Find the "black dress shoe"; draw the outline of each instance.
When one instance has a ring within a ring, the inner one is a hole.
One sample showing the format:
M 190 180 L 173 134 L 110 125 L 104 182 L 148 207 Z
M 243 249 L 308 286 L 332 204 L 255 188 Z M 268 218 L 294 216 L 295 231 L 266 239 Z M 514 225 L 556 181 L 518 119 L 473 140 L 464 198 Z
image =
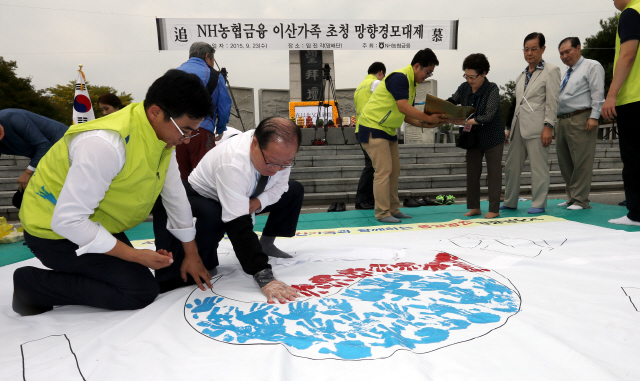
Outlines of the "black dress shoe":
M 335 202 L 331 204 L 327 211 L 328 212 L 335 212 L 337 207 L 337 203 Z
M 364 202 L 362 203 L 355 203 L 355 209 L 362 210 L 368 210 L 376 208 L 373 202 Z
M 344 202 L 338 202 L 335 209 L 336 212 L 346 211 L 346 206 Z
M 411 198 L 409 199 L 405 199 L 403 203 L 403 206 L 408 207 L 418 207 L 422 206 L 415 198 Z
M 432 206 L 437 204 L 427 196 L 423 196 L 425 197 L 420 198 L 420 203 L 425 206 Z
M 32 304 L 28 301 L 24 299 L 14 290 L 12 304 L 12 308 L 14 311 L 22 316 L 31 316 L 41 314 L 50 311 L 54 308 L 52 306 L 48 306 L 44 307 L 38 306 Z

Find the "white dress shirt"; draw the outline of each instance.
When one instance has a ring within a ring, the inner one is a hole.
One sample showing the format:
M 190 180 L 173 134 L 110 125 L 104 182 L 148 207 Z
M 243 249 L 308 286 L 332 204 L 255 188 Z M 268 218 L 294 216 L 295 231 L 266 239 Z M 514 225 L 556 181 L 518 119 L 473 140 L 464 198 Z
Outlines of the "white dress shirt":
M 112 181 L 123 168 L 126 157 L 125 144 L 118 132 L 107 130 L 94 130 L 77 134 L 69 143 L 69 154 L 70 168 L 55 207 L 51 224 L 53 231 L 78 245 L 77 254 L 94 253 L 104 253 L 115 247 L 117 239 L 98 223 L 88 220 L 104 197 Z M 195 239 L 195 220 L 192 215 L 184 187 L 181 182 L 174 149 L 171 157 L 166 179 L 161 195 L 168 216 L 167 229 L 182 242 L 188 242 Z
M 372 94 L 374 91 L 380 83 L 382 81 L 380 80 L 377 80 L 373 81 L 370 87 L 370 90 Z
M 570 76 L 564 88 L 560 91 L 558 113 L 560 115 L 569 113 L 575 111 L 591 108 L 590 118 L 597 119 L 600 117 L 602 106 L 605 100 L 604 87 L 604 77 L 605 73 L 601 64 L 596 61 L 582 57 L 577 63 L 572 66 L 573 71 Z M 560 81 L 563 81 L 567 74 L 565 73 Z
M 249 199 L 256 187 L 260 174 L 255 168 L 250 157 L 250 147 L 255 129 L 229 138 L 213 149 L 207 152 L 200 162 L 190 175 L 188 179 L 193 189 L 202 196 L 219 201 L 222 206 L 222 221 L 226 223 L 249 214 Z M 287 189 L 291 169 L 287 168 L 270 177 L 264 191 L 257 197 L 261 203 L 261 208 L 255 212 L 258 213 L 268 206 L 276 203 Z

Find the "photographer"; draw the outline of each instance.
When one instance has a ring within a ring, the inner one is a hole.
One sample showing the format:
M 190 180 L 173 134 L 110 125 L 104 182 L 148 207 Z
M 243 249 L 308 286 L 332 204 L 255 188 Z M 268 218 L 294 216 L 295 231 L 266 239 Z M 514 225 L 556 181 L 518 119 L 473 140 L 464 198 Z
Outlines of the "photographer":
M 210 115 L 206 117 L 200 126 L 200 135 L 192 139 L 189 144 L 176 147 L 176 155 L 182 180 L 186 182 L 189 175 L 208 151 L 214 147 L 221 138 L 229 121 L 232 101 L 223 76 L 217 71 L 213 69 L 215 49 L 210 44 L 203 42 L 194 42 L 189 49 L 189 60 L 180 66 L 177 70 L 195 74 L 199 77 L 211 96 L 213 106 Z

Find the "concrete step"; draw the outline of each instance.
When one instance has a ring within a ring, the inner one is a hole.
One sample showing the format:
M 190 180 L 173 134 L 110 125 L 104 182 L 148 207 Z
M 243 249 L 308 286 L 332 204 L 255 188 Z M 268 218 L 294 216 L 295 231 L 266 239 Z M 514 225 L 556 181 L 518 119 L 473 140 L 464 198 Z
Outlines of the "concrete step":
M 338 192 L 332 192 L 305 194 L 304 201 L 304 205 L 314 205 L 323 204 L 328 205 L 333 202 L 344 202 L 351 203 L 355 202 L 356 191 L 346 191 Z M 450 194 L 456 196 L 466 196 L 466 183 L 464 187 L 433 188 L 423 189 L 399 190 L 399 197 L 401 202 L 406 198 L 428 196 L 432 198 L 441 194 L 446 195 Z M 618 190 L 623 189 L 623 181 L 614 181 L 606 182 L 592 182 L 591 191 Z M 550 184 L 550 191 L 555 192 L 564 192 L 565 188 L 565 184 Z M 521 194 L 531 194 L 531 185 L 521 185 Z M 486 186 L 481 186 L 481 194 L 487 194 L 488 190 Z
M 297 155 L 298 157 L 307 156 L 312 156 L 357 155 L 362 153 L 359 145 L 331 145 L 329 146 L 301 146 Z M 452 143 L 438 144 L 430 143 L 424 144 L 399 144 L 400 153 L 414 153 L 423 152 L 436 153 L 459 152 L 465 151 L 457 147 Z M 597 149 L 618 148 L 618 141 L 607 141 L 599 140 L 596 145 Z M 551 145 L 551 149 L 555 151 L 555 141 Z M 508 146 L 505 146 L 505 152 L 506 150 Z
M 466 187 L 466 174 L 458 174 L 454 175 L 418 176 L 400 176 L 398 188 L 404 190 L 442 188 L 451 188 Z M 305 187 L 305 194 L 318 193 L 342 192 L 356 191 L 359 178 L 333 178 L 331 179 L 318 179 L 298 180 Z M 617 168 L 611 169 L 595 169 L 592 182 L 611 182 L 622 181 L 622 170 Z M 562 184 L 564 187 L 564 181 L 559 171 L 550 171 L 551 184 Z M 531 172 L 523 172 L 521 176 L 521 185 L 531 185 Z M 481 177 L 481 186 L 485 186 L 486 178 L 486 172 Z M 503 176 L 502 174 L 504 185 L 504 173 Z
M 321 179 L 342 178 L 355 178 L 360 176 L 363 166 L 351 165 L 349 166 L 304 167 L 293 167 L 291 171 L 291 179 L 296 180 Z M 442 175 L 467 174 L 466 164 L 464 161 L 459 163 L 425 164 L 405 164 L 401 165 L 401 176 L 431 176 Z M 595 158 L 593 165 L 593 169 L 603 169 L 622 168 L 622 162 L 616 158 Z M 560 171 L 558 159 L 549 160 L 550 171 Z M 529 160 L 526 160 L 523 172 L 530 172 Z M 484 171 L 486 171 L 486 162 L 483 162 Z M 502 164 L 504 169 L 504 160 Z
M 18 188 L 17 177 L 15 178 L 0 178 L 0 191 L 12 191 L 14 192 L 18 190 Z
M 23 173 L 26 168 L 26 166 L 22 167 L 12 166 L 0 166 L 0 178 L 15 178 L 17 182 L 17 178 Z
M 18 221 L 19 219 L 19 210 L 16 208 L 12 206 L 0 206 L 0 217 L 4 217 L 9 221 Z
M 294 169 L 312 167 L 326 167 L 347 166 L 364 165 L 364 157 L 361 152 L 355 155 L 323 155 L 315 156 L 309 155 L 296 157 Z M 408 164 L 454 163 L 461 163 L 465 162 L 465 151 L 457 148 L 457 151 L 433 153 L 434 152 L 411 152 L 401 151 L 399 155 L 401 165 Z M 620 158 L 620 153 L 619 148 L 597 148 L 595 154 L 595 158 Z M 549 155 L 549 160 L 557 160 L 557 154 L 555 149 L 551 149 Z M 503 161 L 506 160 L 507 150 L 503 152 Z

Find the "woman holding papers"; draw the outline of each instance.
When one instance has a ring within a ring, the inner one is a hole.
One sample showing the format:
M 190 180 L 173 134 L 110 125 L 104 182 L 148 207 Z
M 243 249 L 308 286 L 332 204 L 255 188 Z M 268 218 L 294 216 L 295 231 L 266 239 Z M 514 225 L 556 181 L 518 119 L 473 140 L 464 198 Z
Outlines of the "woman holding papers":
M 476 108 L 476 112 L 465 120 L 454 120 L 456 124 L 465 125 L 465 130 L 476 130 L 477 143 L 475 147 L 467 150 L 466 156 L 467 170 L 467 206 L 469 210 L 464 216 L 481 215 L 480 202 L 480 179 L 482 171 L 482 158 L 486 156 L 488 175 L 487 179 L 489 194 L 489 212 L 485 214 L 485 218 L 494 218 L 499 216 L 500 197 L 502 185 L 502 178 L 501 163 L 505 137 L 504 126 L 501 116 L 500 105 L 499 87 L 486 78 L 490 65 L 485 55 L 480 53 L 468 55 L 463 63 L 463 76 L 466 80 L 448 100 L 452 103 Z

